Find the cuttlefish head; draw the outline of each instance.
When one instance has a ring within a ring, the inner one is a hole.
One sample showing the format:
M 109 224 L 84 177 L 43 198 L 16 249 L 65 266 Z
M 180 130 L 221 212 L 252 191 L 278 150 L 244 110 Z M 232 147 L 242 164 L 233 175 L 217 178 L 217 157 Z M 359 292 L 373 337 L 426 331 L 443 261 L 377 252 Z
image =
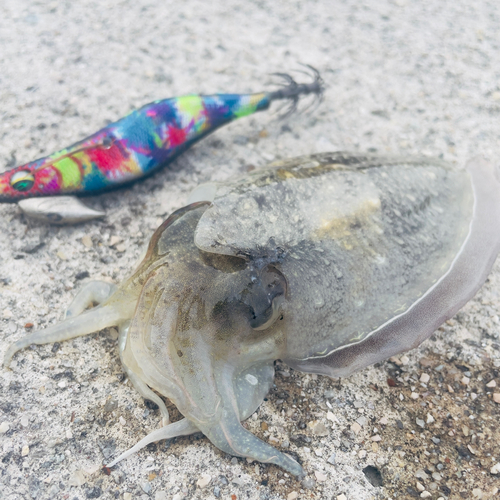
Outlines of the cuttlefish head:
M 153 238 L 146 258 L 131 282 L 142 286 L 134 317 L 129 328 L 123 359 L 125 365 L 157 392 L 171 399 L 182 413 L 219 448 L 229 453 L 279 465 L 295 474 L 302 474 L 302 469 L 297 462 L 260 440 L 241 426 L 240 422 L 254 412 L 270 389 L 274 376 L 273 361 L 281 356 L 285 347 L 286 321 L 281 311 L 286 301 L 286 280 L 275 263 L 265 259 L 252 260 L 200 251 L 193 243 L 193 234 L 199 219 L 206 208 L 206 204 L 194 204 L 174 220 L 162 226 Z

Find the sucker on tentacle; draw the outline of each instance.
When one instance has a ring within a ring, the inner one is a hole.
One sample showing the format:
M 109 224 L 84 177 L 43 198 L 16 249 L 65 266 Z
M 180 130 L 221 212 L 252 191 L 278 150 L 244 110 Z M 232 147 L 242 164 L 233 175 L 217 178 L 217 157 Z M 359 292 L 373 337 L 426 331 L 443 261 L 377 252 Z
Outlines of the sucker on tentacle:
M 0 174 L 0 202 L 19 202 L 22 210 L 29 216 L 53 223 L 60 224 L 79 222 L 103 216 L 103 212 L 95 211 L 68 197 L 63 200 L 50 202 L 38 201 L 31 198 L 61 195 L 91 195 L 123 186 L 151 174 L 169 163 L 195 143 L 218 128 L 238 118 L 268 109 L 271 103 L 278 100 L 290 100 L 290 108 L 285 115 L 295 111 L 300 97 L 313 94 L 320 97 L 324 89 L 323 82 L 318 71 L 308 66 L 314 77 L 313 83 L 299 84 L 289 75 L 278 74 L 286 79 L 287 84 L 279 90 L 252 94 L 189 95 L 156 101 L 142 107 L 84 139 L 51 155 L 17 167 Z

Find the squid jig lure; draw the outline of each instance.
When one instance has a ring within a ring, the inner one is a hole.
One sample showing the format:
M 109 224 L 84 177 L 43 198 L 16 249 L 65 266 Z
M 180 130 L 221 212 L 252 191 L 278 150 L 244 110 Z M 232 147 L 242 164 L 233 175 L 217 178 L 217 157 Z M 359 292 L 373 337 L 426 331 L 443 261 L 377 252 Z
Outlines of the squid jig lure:
M 323 81 L 318 71 L 308 65 L 314 77 L 313 82 L 299 84 L 289 75 L 281 73 L 275 74 L 285 79 L 286 85 L 279 90 L 249 94 L 188 95 L 155 101 L 133 111 L 123 118 L 107 126 L 90 136 L 58 152 L 12 169 L 0 174 L 0 202 L 17 202 L 26 215 L 49 222 L 63 224 L 80 222 L 104 216 L 103 212 L 91 209 L 71 195 L 92 195 L 128 184 L 151 174 L 172 161 L 195 143 L 218 128 L 238 118 L 268 109 L 274 100 L 287 100 L 291 103 L 286 115 L 294 111 L 300 98 L 306 95 L 315 95 L 321 98 L 323 91 Z M 47 197 L 44 201 L 38 197 Z

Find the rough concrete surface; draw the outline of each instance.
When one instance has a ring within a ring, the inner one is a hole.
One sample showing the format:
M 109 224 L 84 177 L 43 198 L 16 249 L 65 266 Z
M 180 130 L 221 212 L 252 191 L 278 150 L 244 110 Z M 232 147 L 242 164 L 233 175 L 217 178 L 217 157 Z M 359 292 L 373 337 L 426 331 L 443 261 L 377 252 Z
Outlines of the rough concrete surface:
M 189 93 L 243 92 L 269 89 L 270 72 L 295 70 L 300 62 L 318 67 L 327 85 L 324 102 L 311 114 L 296 114 L 283 123 L 270 111 L 235 122 L 196 145 L 164 170 L 131 188 L 87 199 L 89 205 L 107 211 L 106 219 L 73 227 L 52 227 L 27 220 L 15 205 L 0 205 L 0 355 L 15 339 L 60 320 L 76 291 L 90 278 L 120 282 L 129 274 L 153 231 L 170 212 L 184 204 L 190 191 L 200 182 L 224 179 L 275 159 L 336 149 L 440 156 L 460 166 L 478 153 L 498 163 L 500 112 L 500 2 L 490 1 L 283 1 L 193 0 L 152 2 L 148 0 L 67 1 L 2 0 L 0 7 L 0 169 L 40 157 L 73 143 L 148 101 Z M 500 404 L 494 402 L 500 386 L 500 267 L 498 263 L 486 284 L 465 308 L 416 350 L 338 381 L 294 372 L 278 362 L 275 388 L 246 425 L 258 436 L 299 457 L 308 474 L 301 483 L 278 468 L 227 456 L 199 434 L 149 446 L 105 475 L 100 469 L 108 457 L 124 450 L 160 424 L 159 412 L 144 402 L 124 378 L 117 353 L 114 329 L 55 345 L 38 346 L 17 354 L 10 370 L 0 369 L 0 499 L 12 499 L 276 499 L 497 498 L 500 485 Z

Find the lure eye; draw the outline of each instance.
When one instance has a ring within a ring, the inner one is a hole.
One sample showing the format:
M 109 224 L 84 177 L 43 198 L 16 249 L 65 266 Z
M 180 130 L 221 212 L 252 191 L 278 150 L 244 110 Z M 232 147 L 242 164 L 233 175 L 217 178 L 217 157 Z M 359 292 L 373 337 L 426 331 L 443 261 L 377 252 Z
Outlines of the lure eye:
M 33 186 L 35 181 L 34 177 L 30 172 L 26 171 L 18 171 L 12 175 L 10 182 L 12 188 L 16 189 L 17 191 L 24 192 L 29 191 Z

